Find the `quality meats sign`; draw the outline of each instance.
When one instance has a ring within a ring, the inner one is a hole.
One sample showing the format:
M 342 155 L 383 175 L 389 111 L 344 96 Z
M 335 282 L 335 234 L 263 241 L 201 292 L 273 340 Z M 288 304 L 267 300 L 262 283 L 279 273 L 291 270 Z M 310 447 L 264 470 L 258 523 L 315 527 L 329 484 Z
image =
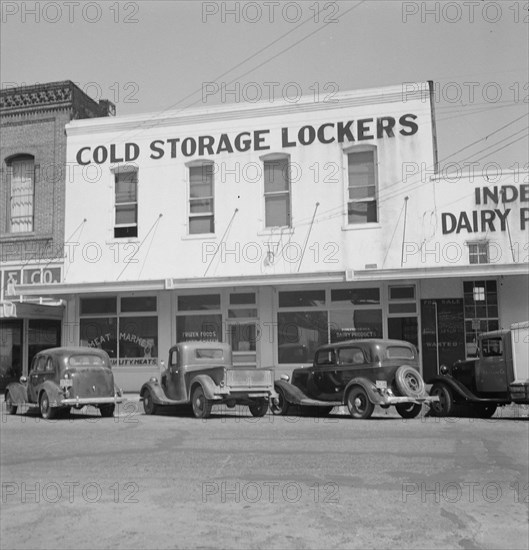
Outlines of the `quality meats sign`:
M 352 143 L 385 138 L 394 138 L 397 133 L 403 136 L 413 136 L 418 132 L 417 115 L 409 113 L 396 118 L 389 116 L 351 120 L 343 122 L 327 122 L 318 126 L 306 125 L 296 131 L 286 126 L 280 129 L 281 148 L 291 148 L 299 146 L 306 146 L 316 143 L 326 144 L 350 142 Z M 150 159 L 157 160 L 164 158 L 199 157 L 239 152 L 270 150 L 270 129 L 244 131 L 234 134 L 207 135 L 172 137 L 154 140 L 149 144 L 147 154 Z M 100 145 L 94 147 L 86 146 L 79 149 L 76 154 L 77 163 L 81 165 L 128 162 L 133 162 L 139 159 L 144 153 L 135 141 L 120 144 Z

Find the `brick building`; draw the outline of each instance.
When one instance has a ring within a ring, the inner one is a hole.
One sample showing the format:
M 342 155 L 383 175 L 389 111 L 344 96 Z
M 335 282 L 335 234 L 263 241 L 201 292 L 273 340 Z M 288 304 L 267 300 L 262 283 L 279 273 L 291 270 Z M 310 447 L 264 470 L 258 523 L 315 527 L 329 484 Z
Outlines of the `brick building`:
M 115 113 L 114 105 L 106 100 L 95 102 L 71 81 L 64 81 L 4 89 L 0 91 L 0 297 L 0 387 L 25 372 L 32 357 L 39 350 L 61 342 L 62 301 L 37 297 L 24 299 L 14 293 L 14 285 L 22 283 L 60 282 L 62 278 L 64 236 L 64 203 L 66 182 L 69 178 L 66 160 L 66 142 L 65 125 L 75 119 L 102 117 Z

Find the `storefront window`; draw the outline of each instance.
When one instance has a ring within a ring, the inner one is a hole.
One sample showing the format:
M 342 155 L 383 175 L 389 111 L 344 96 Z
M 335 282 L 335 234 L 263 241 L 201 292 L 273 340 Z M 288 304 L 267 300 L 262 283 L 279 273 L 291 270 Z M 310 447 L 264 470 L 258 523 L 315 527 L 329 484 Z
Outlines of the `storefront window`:
M 464 298 L 465 331 L 466 353 L 467 357 L 475 357 L 477 354 L 477 336 L 483 332 L 495 330 L 499 329 L 498 307 L 497 288 L 497 284 L 495 280 L 480 281 L 467 281 L 463 283 Z
M 351 304 L 356 305 L 380 304 L 380 292 L 379 288 L 364 288 L 362 289 L 339 289 L 331 290 L 331 302 L 336 305 L 340 304 L 345 305 Z
M 317 347 L 327 342 L 328 327 L 327 316 L 327 312 L 323 311 L 309 311 L 307 312 L 284 312 L 278 314 L 278 357 L 279 363 L 297 363 L 311 361 Z
M 177 342 L 190 341 L 222 341 L 222 314 L 208 314 L 206 315 L 181 315 L 177 316 Z
M 118 358 L 117 349 L 117 318 L 88 318 L 86 319 L 80 318 L 80 342 L 82 346 L 94 347 L 106 351 L 111 358 Z
M 382 309 L 355 309 L 357 310 L 330 311 L 330 338 L 332 343 L 351 339 L 374 338 L 382 338 L 383 334 L 382 327 Z
M 157 364 L 158 350 L 158 331 L 157 298 L 152 296 L 145 297 L 123 297 L 85 298 L 81 299 L 80 339 L 82 345 L 99 348 L 107 352 L 110 356 L 112 365 L 125 366 L 148 366 Z M 100 313 L 108 313 L 103 318 Z
M 214 294 L 212 295 L 186 295 L 178 297 L 178 311 L 190 311 L 209 310 L 220 309 L 220 294 Z
M 308 290 L 304 291 L 297 291 L 279 292 L 279 307 L 316 307 L 325 305 L 325 290 Z

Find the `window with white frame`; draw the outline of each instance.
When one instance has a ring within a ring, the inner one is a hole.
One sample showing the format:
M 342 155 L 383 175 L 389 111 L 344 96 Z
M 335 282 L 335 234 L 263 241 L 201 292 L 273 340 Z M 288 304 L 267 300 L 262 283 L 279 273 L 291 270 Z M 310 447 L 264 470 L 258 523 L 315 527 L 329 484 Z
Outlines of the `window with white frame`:
M 478 241 L 474 242 L 468 242 L 467 244 L 469 252 L 469 264 L 485 264 L 489 263 L 489 245 L 488 241 Z
M 19 155 L 6 162 L 10 181 L 9 188 L 9 231 L 12 233 L 19 233 L 32 232 L 34 229 L 34 204 L 35 182 L 35 168 L 34 157 L 30 155 Z
M 214 184 L 213 163 L 210 162 L 197 165 L 192 165 L 188 167 L 189 171 L 189 234 L 211 234 L 215 232 L 214 215 Z
M 278 227 L 290 227 L 291 223 L 290 168 L 289 159 L 289 155 L 267 155 L 261 158 L 263 162 L 264 191 L 265 211 L 265 228 Z
M 353 225 L 359 224 L 374 223 L 378 221 L 377 195 L 377 162 L 376 147 L 366 146 L 362 146 L 346 151 L 347 155 L 348 173 L 348 186 L 347 207 L 348 224 Z
M 115 186 L 115 216 L 114 237 L 119 238 L 138 237 L 138 169 L 126 166 L 119 169 L 114 172 Z

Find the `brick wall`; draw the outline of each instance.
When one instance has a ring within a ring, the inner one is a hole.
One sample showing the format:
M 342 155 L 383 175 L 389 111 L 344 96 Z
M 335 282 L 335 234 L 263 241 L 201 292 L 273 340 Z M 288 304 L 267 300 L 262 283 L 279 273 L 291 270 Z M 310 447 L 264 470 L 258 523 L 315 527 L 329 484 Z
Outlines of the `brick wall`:
M 65 187 L 69 172 L 66 163 L 66 142 L 65 125 L 74 118 L 90 118 L 109 115 L 115 107 L 110 103 L 102 100 L 99 104 L 91 99 L 70 81 L 8 89 L 0 91 L 0 262 L 25 262 L 37 260 L 63 259 L 64 231 L 64 205 Z M 11 233 L 9 226 L 10 177 L 7 162 L 12 156 L 26 153 L 35 157 L 35 182 L 33 231 L 29 233 Z

